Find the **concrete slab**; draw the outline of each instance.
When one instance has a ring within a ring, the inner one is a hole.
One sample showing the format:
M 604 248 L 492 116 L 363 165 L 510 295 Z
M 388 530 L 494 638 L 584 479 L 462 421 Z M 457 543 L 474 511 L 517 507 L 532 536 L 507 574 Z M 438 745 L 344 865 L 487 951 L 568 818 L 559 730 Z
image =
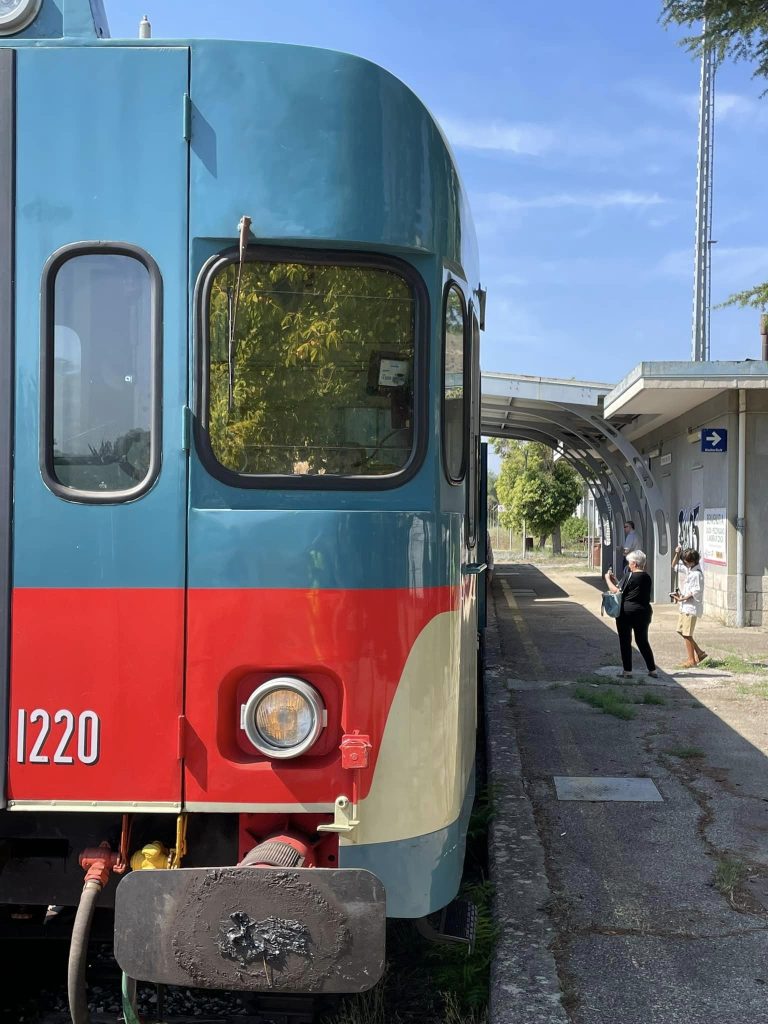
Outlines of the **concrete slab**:
M 663 798 L 650 778 L 598 777 L 573 777 L 555 776 L 553 779 L 558 800 L 569 801 L 661 802 Z

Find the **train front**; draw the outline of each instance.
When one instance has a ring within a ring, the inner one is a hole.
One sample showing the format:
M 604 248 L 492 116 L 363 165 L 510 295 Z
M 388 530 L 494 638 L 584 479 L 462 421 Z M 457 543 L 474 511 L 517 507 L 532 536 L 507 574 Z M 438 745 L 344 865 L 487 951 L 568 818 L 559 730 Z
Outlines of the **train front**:
M 115 910 L 116 955 L 127 976 L 169 984 L 298 992 L 356 991 L 373 986 L 383 970 L 385 917 L 421 918 L 450 903 L 458 891 L 473 783 L 476 713 L 478 556 L 479 289 L 473 231 L 451 156 L 431 116 L 407 88 L 380 68 L 348 55 L 289 46 L 215 42 L 62 41 L 47 47 L 32 39 L 0 59 L 13 78 L 16 347 L 9 768 L 0 826 L 25 903 L 34 887 L 47 904 L 72 903 L 76 859 Z M 18 838 L 49 843 L 47 859 L 12 860 Z M 19 902 L 6 872 L 0 878 L 0 901 Z

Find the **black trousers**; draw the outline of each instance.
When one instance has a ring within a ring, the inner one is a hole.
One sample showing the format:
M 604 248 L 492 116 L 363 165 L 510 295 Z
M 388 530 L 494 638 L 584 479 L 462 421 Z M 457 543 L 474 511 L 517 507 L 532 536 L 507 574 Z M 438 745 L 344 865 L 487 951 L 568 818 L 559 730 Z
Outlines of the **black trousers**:
M 629 613 L 622 612 L 616 621 L 621 653 L 622 663 L 624 671 L 632 671 L 632 636 L 633 632 L 636 645 L 645 662 L 648 671 L 653 671 L 656 667 L 653 653 L 648 640 L 648 633 L 651 620 L 649 612 L 643 610 Z

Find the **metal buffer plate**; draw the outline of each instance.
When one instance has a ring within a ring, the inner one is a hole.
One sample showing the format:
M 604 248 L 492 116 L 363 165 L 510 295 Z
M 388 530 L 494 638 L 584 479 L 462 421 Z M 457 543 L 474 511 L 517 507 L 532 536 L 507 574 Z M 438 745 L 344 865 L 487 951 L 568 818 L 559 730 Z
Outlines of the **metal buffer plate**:
M 356 992 L 370 989 L 381 977 L 385 963 L 385 895 L 382 883 L 370 872 L 358 869 L 276 869 L 217 867 L 134 872 L 126 876 L 117 887 L 115 910 L 115 956 L 123 972 L 138 980 L 179 986 L 256 991 L 329 993 Z

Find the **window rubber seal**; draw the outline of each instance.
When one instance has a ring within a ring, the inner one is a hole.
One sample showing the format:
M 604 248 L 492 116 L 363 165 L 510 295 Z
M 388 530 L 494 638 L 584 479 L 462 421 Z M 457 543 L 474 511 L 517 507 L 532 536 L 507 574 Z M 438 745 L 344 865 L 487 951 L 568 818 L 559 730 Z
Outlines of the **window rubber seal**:
M 468 320 L 466 299 L 458 281 L 450 276 L 444 287 L 442 302 L 441 346 L 440 420 L 441 428 L 441 445 L 443 468 L 446 479 L 453 486 L 458 486 L 463 483 L 467 475 L 468 447 L 468 436 L 471 398 L 467 402 L 467 383 L 470 378 L 468 367 L 470 363 L 468 352 Z M 463 383 L 462 434 L 462 455 L 458 475 L 455 477 L 450 474 L 446 447 L 447 433 L 445 427 L 445 381 L 447 348 L 446 343 L 446 317 L 448 298 L 451 290 L 455 290 L 461 299 L 463 320 L 462 365 Z
M 43 270 L 41 286 L 40 436 L 40 468 L 44 483 L 56 496 L 68 501 L 81 504 L 112 505 L 128 503 L 142 497 L 153 487 L 160 473 L 162 460 L 162 362 L 163 290 L 162 277 L 157 263 L 145 250 L 130 243 L 107 241 L 82 241 L 63 246 L 50 256 Z M 85 255 L 120 255 L 132 257 L 145 267 L 150 279 L 151 348 L 150 352 L 151 382 L 150 457 L 148 470 L 144 479 L 131 488 L 103 493 L 65 486 L 56 477 L 53 454 L 54 394 L 54 352 L 55 282 L 58 271 L 68 260 Z
M 407 262 L 396 257 L 361 251 L 252 245 L 247 248 L 245 262 L 277 262 L 359 267 L 389 271 L 403 278 L 410 287 L 414 298 L 414 444 L 409 459 L 403 468 L 394 473 L 375 475 L 240 474 L 224 466 L 213 453 L 208 432 L 209 362 L 210 340 L 208 310 L 212 279 L 226 266 L 237 264 L 240 255 L 237 247 L 231 247 L 212 257 L 205 263 L 198 277 L 195 292 L 195 389 L 193 409 L 193 436 L 196 453 L 207 473 L 222 483 L 241 489 L 327 491 L 383 491 L 399 487 L 414 477 L 423 463 L 427 448 L 428 416 L 427 386 L 429 361 L 429 294 L 421 274 Z

